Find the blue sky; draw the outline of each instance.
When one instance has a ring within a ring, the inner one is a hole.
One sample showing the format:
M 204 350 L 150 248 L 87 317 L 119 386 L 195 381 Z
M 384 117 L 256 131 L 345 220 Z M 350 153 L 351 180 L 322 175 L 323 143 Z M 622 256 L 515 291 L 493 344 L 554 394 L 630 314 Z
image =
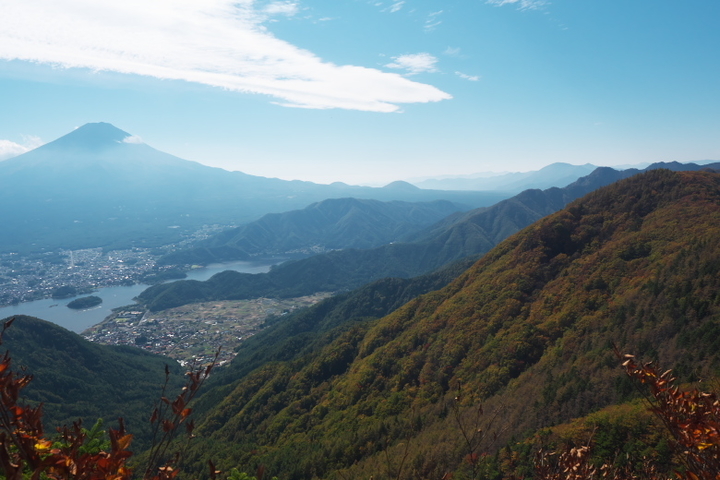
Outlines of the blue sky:
M 103 0 L 10 0 L 0 3 L 0 159 L 62 136 L 83 123 L 105 121 L 142 138 L 151 146 L 187 159 L 252 174 L 329 183 L 380 184 L 399 179 L 468 174 L 487 171 L 527 171 L 558 161 L 577 164 L 618 165 L 658 161 L 720 159 L 720 2 L 713 0 L 683 2 L 663 0 L 407 0 L 403 1 L 321 0 L 171 0 L 110 2 Z

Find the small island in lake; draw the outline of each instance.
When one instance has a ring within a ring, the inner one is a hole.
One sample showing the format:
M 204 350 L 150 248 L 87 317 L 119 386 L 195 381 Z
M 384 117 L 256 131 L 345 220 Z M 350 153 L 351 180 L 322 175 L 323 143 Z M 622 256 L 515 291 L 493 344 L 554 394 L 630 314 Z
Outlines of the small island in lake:
M 102 299 L 97 296 L 88 296 L 76 299 L 68 303 L 67 306 L 69 308 L 78 310 L 82 309 L 86 309 L 102 304 Z

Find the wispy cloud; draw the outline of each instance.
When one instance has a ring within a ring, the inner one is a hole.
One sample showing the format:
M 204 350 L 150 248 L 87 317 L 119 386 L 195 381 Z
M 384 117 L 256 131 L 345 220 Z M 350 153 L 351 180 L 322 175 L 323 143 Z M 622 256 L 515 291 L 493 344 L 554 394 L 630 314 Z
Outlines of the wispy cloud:
M 461 78 L 470 81 L 479 81 L 480 77 L 479 76 L 471 75 L 466 74 L 458 71 L 454 73 Z
M 405 3 L 405 1 L 397 1 L 391 5 L 388 10 L 390 13 L 394 13 L 400 10 L 401 10 Z
M 453 57 L 460 57 L 461 53 L 461 49 L 458 47 L 447 47 L 443 53 L 445 55 Z
M 489 4 L 498 6 L 509 5 L 514 5 L 518 7 L 518 9 L 523 10 L 537 9 L 542 7 L 550 3 L 546 0 L 486 0 L 486 3 Z
M 443 11 L 441 10 L 439 11 L 430 13 L 426 19 L 425 23 L 423 27 L 426 32 L 432 31 L 443 22 L 439 18 Z
M 24 135 L 23 138 L 23 144 L 19 144 L 8 140 L 0 140 L 0 161 L 1 161 L 20 155 L 40 146 L 43 143 L 39 137 Z
M 276 15 L 280 14 L 282 15 L 291 16 L 295 15 L 299 11 L 299 7 L 296 2 L 284 1 L 277 1 L 269 4 L 264 7 L 262 11 L 270 15 Z
M 258 8 L 253 0 L 131 0 L 120 2 L 99 2 L 95 0 L 36 0 L 0 3 L 0 59 L 30 61 L 68 68 L 84 68 L 200 83 L 234 91 L 268 95 L 277 98 L 280 105 L 310 108 L 337 108 L 384 112 L 398 111 L 402 103 L 432 102 L 452 98 L 448 94 L 433 86 L 416 82 L 397 74 L 359 66 L 333 64 L 272 35 L 263 24 L 270 14 L 291 14 L 297 2 L 274 2 Z
M 396 69 L 402 69 L 407 70 L 409 74 L 416 74 L 426 72 L 436 72 L 437 70 L 435 66 L 439 59 L 428 53 L 418 53 L 416 54 L 410 54 L 393 57 L 394 62 L 386 64 L 386 67 Z
M 134 144 L 143 144 L 145 143 L 143 139 L 139 136 L 135 135 L 125 137 L 122 141 L 123 143 Z

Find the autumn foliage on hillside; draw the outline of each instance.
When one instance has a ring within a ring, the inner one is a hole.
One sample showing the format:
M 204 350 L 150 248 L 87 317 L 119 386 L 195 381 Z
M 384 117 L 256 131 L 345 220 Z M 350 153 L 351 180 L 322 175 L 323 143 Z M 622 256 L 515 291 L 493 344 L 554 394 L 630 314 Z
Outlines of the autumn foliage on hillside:
M 122 418 L 117 429 L 108 429 L 109 443 L 98 440 L 102 433 L 97 427 L 89 431 L 83 428 L 81 419 L 73 423 L 72 427 L 64 426 L 58 429 L 58 434 L 53 437 L 47 435 L 42 424 L 42 404 L 34 407 L 20 404 L 21 391 L 32 381 L 32 375 L 17 372 L 13 370 L 10 354 L 7 350 L 0 360 L 0 475 L 8 480 L 35 479 L 70 480 L 128 480 L 133 477 L 133 469 L 128 466 L 128 459 L 134 454 L 128 449 L 134 436 L 126 432 Z M 172 453 L 174 440 L 182 425 L 190 436 L 195 425 L 189 417 L 193 410 L 187 406 L 198 392 L 213 367 L 214 363 L 206 367 L 188 372 L 185 386 L 173 401 L 164 396 L 170 374 L 166 366 L 166 382 L 162 390 L 160 401 L 152 413 L 150 420 L 155 432 L 142 478 L 149 480 L 171 480 L 177 476 L 178 470 L 172 466 L 177 460 L 177 455 Z M 4 332 L 13 323 L 12 319 L 4 323 L 0 338 L 1 343 Z
M 588 480 L 603 479 L 626 480 L 674 478 L 680 480 L 720 480 L 720 401 L 715 393 L 703 392 L 697 389 L 683 390 L 677 386 L 671 370 L 662 373 L 651 363 L 638 363 L 633 355 L 625 355 L 624 367 L 628 376 L 644 385 L 641 389 L 651 412 L 655 414 L 665 428 L 665 433 L 669 434 L 674 452 L 672 477 L 661 475 L 655 465 L 647 459 L 640 459 L 637 465 L 627 464 L 618 466 L 608 463 L 599 464 L 592 461 L 592 445 L 576 446 L 553 452 L 539 451 L 535 463 L 535 480 Z

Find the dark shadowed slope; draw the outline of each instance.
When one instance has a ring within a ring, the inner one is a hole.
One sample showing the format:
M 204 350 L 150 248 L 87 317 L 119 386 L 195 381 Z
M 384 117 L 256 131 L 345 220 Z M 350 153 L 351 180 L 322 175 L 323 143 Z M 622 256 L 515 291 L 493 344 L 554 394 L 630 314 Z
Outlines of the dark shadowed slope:
M 170 386 L 176 389 L 182 381 L 179 365 L 172 360 L 131 347 L 118 347 L 93 344 L 76 334 L 54 324 L 33 317 L 17 316 L 9 329 L 5 332 L 1 349 L 10 352 L 15 369 L 24 367 L 34 378 L 23 392 L 29 401 L 43 403 L 45 425 L 50 433 L 57 426 L 68 425 L 82 417 L 85 427 L 90 428 L 99 417 L 113 425 L 119 417 L 123 417 L 135 437 L 134 445 L 138 448 L 147 447 L 150 440 L 150 426 L 148 420 L 154 404 L 160 397 L 162 385 L 165 379 L 165 366 L 169 365 L 172 376 Z

